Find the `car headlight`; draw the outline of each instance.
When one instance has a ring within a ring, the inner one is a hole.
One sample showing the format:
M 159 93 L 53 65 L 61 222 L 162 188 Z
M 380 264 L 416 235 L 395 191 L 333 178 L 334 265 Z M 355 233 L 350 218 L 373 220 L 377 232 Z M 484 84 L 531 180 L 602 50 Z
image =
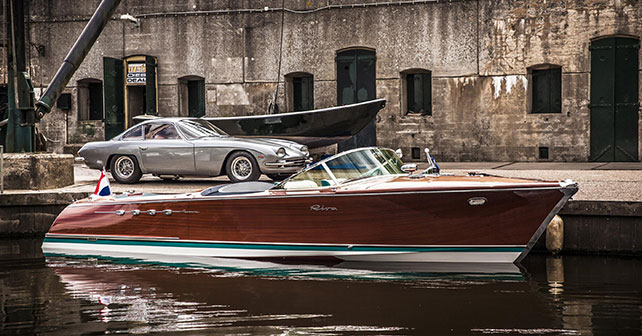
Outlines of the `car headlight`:
M 303 145 L 300 150 L 301 152 L 305 154 L 305 156 L 309 156 L 309 150 L 307 146 L 305 145 Z
M 281 147 L 276 151 L 277 156 L 284 157 L 286 155 L 286 151 L 285 148 Z

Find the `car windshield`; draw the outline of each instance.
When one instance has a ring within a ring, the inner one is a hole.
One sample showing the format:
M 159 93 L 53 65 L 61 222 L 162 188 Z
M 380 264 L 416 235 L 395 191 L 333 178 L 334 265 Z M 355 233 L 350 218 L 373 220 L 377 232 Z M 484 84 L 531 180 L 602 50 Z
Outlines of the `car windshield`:
M 401 167 L 403 163 L 392 150 L 388 149 L 372 148 L 364 148 L 358 150 L 350 151 L 340 154 L 320 162 L 306 169 L 300 173 L 284 181 L 275 187 L 275 189 L 304 189 L 331 186 L 368 177 L 377 176 L 403 174 Z
M 190 139 L 194 139 L 206 137 L 216 137 L 227 136 L 227 134 L 222 130 L 205 120 L 199 119 L 185 119 L 181 120 L 177 123 L 180 129 L 186 137 Z

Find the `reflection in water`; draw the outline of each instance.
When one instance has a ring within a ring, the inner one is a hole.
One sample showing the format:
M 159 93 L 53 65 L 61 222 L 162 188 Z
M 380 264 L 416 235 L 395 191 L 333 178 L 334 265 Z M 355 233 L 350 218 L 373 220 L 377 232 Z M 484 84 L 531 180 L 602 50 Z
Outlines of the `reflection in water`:
M 8 248 L 0 242 L 0 251 L 15 251 L 0 257 L 0 334 L 148 333 L 229 334 L 317 334 L 321 335 L 388 334 L 459 334 L 545 334 L 558 335 L 639 334 L 642 330 L 642 262 L 630 259 L 587 257 L 548 257 L 533 255 L 525 259 L 523 272 L 509 264 L 509 268 L 489 269 L 476 265 L 348 263 L 329 265 L 287 265 L 271 262 L 225 259 L 182 260 L 174 259 L 159 261 L 123 259 L 72 258 L 47 255 L 46 260 L 26 243 Z M 23 260 L 16 249 L 29 256 Z
M 550 257 L 546 259 L 546 270 L 547 280 L 549 287 L 549 291 L 556 299 L 558 294 L 559 295 L 563 293 L 564 274 L 563 259 L 560 257 Z

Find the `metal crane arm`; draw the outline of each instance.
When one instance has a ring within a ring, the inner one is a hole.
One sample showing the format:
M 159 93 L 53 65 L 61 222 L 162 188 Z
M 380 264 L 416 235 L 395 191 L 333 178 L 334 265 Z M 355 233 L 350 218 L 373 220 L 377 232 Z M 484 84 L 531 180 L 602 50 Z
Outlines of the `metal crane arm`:
M 40 99 L 36 102 L 36 118 L 41 119 L 45 114 L 49 112 L 61 93 L 92 47 L 110 18 L 113 15 L 121 0 L 103 0 L 98 7 L 69 52 L 44 93 Z

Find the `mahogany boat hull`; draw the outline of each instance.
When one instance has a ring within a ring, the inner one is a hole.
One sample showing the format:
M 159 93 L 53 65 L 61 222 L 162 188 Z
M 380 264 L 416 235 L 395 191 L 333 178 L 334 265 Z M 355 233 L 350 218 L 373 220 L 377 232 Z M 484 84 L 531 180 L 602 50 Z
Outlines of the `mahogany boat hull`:
M 333 192 L 267 192 L 244 195 L 204 197 L 199 194 L 186 194 L 179 197 L 157 197 L 152 199 L 76 203 L 66 208 L 55 221 L 45 239 L 43 248 L 46 253 L 80 254 L 143 253 L 195 256 L 257 258 L 300 257 L 331 257 L 347 260 L 396 262 L 401 261 L 432 262 L 509 263 L 525 255 L 543 232 L 546 225 L 576 191 L 576 185 L 565 186 L 556 182 L 510 186 L 440 190 Z

